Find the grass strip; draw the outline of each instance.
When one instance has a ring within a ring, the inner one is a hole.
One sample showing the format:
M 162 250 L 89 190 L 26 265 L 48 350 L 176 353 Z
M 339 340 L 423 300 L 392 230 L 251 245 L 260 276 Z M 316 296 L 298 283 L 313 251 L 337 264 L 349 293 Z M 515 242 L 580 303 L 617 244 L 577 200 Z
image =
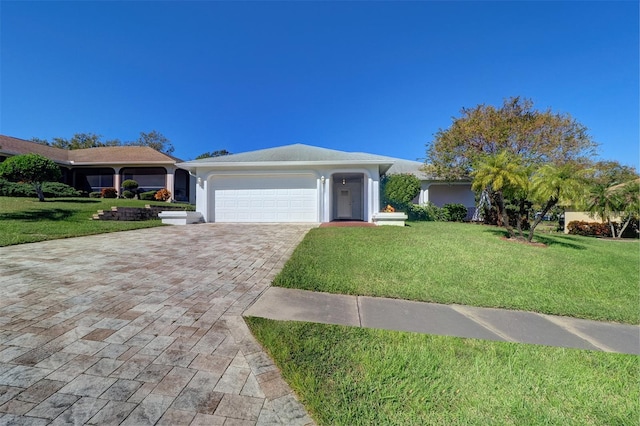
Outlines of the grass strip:
M 586 237 L 563 235 L 540 235 L 537 239 L 548 247 L 539 247 L 506 241 L 501 238 L 504 234 L 500 228 L 468 224 L 436 222 L 417 222 L 405 227 L 347 228 L 320 228 L 311 230 L 274 281 L 276 286 L 334 293 L 386 297 L 451 304 L 455 303 L 477 306 L 515 309 L 598 320 L 614 321 L 637 324 L 640 318 L 640 294 L 638 287 L 640 280 L 640 243 L 636 241 L 609 241 Z
M 317 324 L 273 321 L 259 318 L 246 318 L 249 328 L 272 356 L 287 381 L 319 425 L 604 425 L 635 425 L 640 417 L 639 400 L 639 360 L 638 356 L 429 335 Z

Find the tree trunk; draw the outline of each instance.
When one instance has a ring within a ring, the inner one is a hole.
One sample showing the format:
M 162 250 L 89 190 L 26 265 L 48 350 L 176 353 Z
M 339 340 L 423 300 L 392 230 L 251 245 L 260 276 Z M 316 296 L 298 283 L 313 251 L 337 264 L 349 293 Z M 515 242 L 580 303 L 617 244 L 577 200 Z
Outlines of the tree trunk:
M 535 229 L 538 225 L 543 219 L 543 218 L 548 212 L 551 208 L 557 204 L 558 200 L 558 199 L 554 198 L 550 198 L 547 202 L 540 216 L 534 219 L 534 221 L 529 231 L 528 242 L 532 242 L 533 237 L 534 235 Z
M 626 221 L 625 220 L 624 224 L 620 230 L 618 236 L 620 239 L 622 236 L 622 235 L 629 224 L 630 223 L 633 216 L 630 214 L 629 214 Z
M 617 238 L 616 235 L 615 228 L 609 217 L 607 217 L 607 221 L 609 225 L 611 230 L 612 238 Z
M 526 199 L 522 198 L 519 201 L 519 211 L 517 221 L 517 228 L 521 239 L 524 239 L 523 228 L 522 226 L 525 221 L 528 221 L 528 213 L 526 207 Z
M 502 218 L 504 227 L 507 229 L 510 238 L 515 238 L 515 233 L 513 229 L 509 223 L 508 215 L 504 203 L 504 199 L 501 191 L 497 191 L 496 194 L 498 213 Z
M 34 187 L 39 201 L 42 202 L 46 201 L 45 200 L 44 195 L 42 188 L 42 185 L 39 183 L 34 183 Z

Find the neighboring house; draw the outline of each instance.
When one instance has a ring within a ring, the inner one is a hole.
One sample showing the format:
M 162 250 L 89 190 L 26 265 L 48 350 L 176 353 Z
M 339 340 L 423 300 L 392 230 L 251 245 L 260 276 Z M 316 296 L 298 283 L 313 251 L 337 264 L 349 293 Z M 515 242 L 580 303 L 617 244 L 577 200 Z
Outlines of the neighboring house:
M 0 162 L 10 156 L 31 153 L 40 154 L 59 164 L 63 174 L 62 182 L 80 190 L 88 192 L 100 191 L 104 188 L 115 187 L 120 194 L 123 180 L 132 179 L 137 181 L 141 190 L 151 191 L 166 188 L 170 191 L 175 201 L 194 201 L 194 184 L 187 171 L 177 167 L 176 162 L 183 161 L 148 147 L 128 146 L 102 147 L 73 150 L 61 149 L 7 136 L 0 135 Z
M 423 163 L 364 153 L 345 152 L 299 144 L 285 146 L 219 157 L 201 159 L 177 164 L 197 177 L 196 192 L 196 210 L 202 214 L 206 222 L 328 222 L 336 220 L 361 220 L 369 223 L 380 210 L 380 177 L 386 174 L 401 173 L 419 173 Z M 418 201 L 423 202 L 431 201 L 437 204 L 452 202 L 473 206 L 473 195 L 469 183 L 457 184 L 444 184 L 421 173 L 424 184 Z

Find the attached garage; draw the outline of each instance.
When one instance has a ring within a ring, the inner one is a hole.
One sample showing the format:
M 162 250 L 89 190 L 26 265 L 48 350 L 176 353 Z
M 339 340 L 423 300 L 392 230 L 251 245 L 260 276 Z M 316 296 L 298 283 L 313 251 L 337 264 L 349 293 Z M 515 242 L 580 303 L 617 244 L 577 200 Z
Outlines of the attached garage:
M 394 159 L 363 153 L 352 153 L 298 144 L 284 146 L 236 154 L 200 159 L 177 165 L 196 177 L 196 211 L 200 213 L 205 222 L 245 223 L 250 222 L 275 223 L 322 223 L 334 220 L 360 220 L 372 222 L 375 214 L 379 212 L 379 179 L 393 164 Z M 339 198 L 340 193 L 350 195 Z
M 283 176 L 265 175 L 218 175 L 210 180 L 210 193 L 213 222 L 319 222 L 319 202 L 317 178 L 311 174 L 288 174 Z

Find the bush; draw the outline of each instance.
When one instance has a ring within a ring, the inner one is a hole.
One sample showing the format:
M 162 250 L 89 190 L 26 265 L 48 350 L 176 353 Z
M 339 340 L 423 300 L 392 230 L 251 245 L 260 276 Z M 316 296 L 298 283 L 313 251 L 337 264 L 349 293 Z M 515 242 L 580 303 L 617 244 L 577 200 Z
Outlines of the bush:
M 409 204 L 407 209 L 407 213 L 409 220 L 422 221 L 443 221 L 447 220 L 443 209 L 436 206 L 430 202 L 419 205 Z
M 139 199 L 142 200 L 149 201 L 153 201 L 155 200 L 155 196 L 157 191 L 146 191 L 148 192 L 143 192 L 139 194 Z
M 0 178 L 0 196 L 17 197 L 35 197 L 35 190 L 33 187 L 33 185 L 22 183 L 11 182 L 5 179 Z
M 18 182 L 12 182 L 0 178 L 0 196 L 19 197 L 35 197 L 36 193 L 33 184 Z M 43 194 L 47 197 L 77 197 L 81 195 L 81 192 L 65 184 L 57 182 L 44 182 L 42 185 Z
M 162 201 L 166 201 L 170 199 L 171 195 L 171 194 L 168 190 L 163 188 L 157 191 L 154 196 L 155 200 Z
M 102 195 L 101 192 L 93 192 L 89 193 L 89 198 L 101 198 Z
M 58 182 L 46 182 L 42 184 L 42 189 L 45 196 L 53 198 L 58 197 L 77 197 L 81 196 L 81 192 L 68 185 Z
M 118 196 L 116 189 L 112 187 L 108 188 L 103 188 L 101 192 L 102 199 L 103 198 L 117 198 L 117 194 Z
M 122 187 L 126 190 L 133 191 L 139 187 L 139 185 L 135 180 L 129 179 L 127 180 L 126 180 L 122 183 Z
M 135 197 L 135 193 L 129 190 L 124 190 L 122 196 L 127 199 L 131 199 Z
M 611 237 L 611 231 L 610 226 L 606 223 L 593 222 L 577 221 L 572 221 L 567 225 L 568 233 L 572 235 L 592 236 L 603 237 Z
M 383 177 L 381 184 L 382 186 L 383 204 L 390 204 L 397 209 L 410 209 L 410 205 L 413 199 L 420 193 L 421 185 L 420 180 L 415 176 L 411 174 L 397 174 Z
M 444 204 L 442 208 L 443 211 L 446 216 L 448 221 L 461 222 L 465 220 L 468 213 L 467 209 L 464 205 L 460 204 Z

